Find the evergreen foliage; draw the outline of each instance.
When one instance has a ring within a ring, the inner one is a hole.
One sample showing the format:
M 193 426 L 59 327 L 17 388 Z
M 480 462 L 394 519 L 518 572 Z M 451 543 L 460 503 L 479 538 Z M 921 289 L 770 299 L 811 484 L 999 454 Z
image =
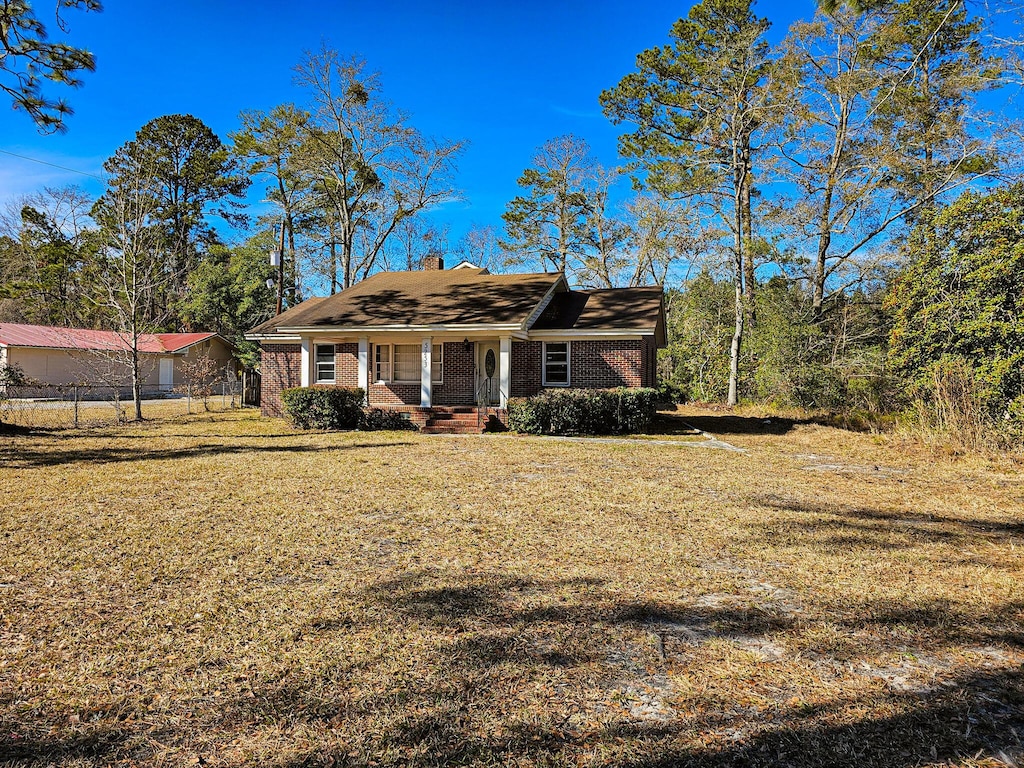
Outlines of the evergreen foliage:
M 890 363 L 896 372 L 908 377 L 917 394 L 934 399 L 937 378 L 960 366 L 968 369 L 983 409 L 993 418 L 1017 413 L 1024 394 L 1024 184 L 984 193 L 966 192 L 956 203 L 923 221 L 914 231 L 908 244 L 909 264 L 894 282 L 886 300 L 894 318 L 890 341 Z
M 607 390 L 571 389 L 551 389 L 530 398 L 511 398 L 508 405 L 508 428 L 514 431 L 535 434 L 569 435 L 576 434 L 594 435 L 643 432 L 648 429 L 655 415 L 659 392 L 654 389 L 620 388 Z

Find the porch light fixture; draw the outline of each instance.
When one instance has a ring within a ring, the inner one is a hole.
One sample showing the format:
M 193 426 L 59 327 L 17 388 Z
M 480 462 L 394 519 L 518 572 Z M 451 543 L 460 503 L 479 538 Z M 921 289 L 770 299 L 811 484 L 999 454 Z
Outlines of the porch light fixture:
M 470 351 L 472 346 L 472 342 L 469 341 L 468 338 L 464 338 L 463 345 L 466 352 Z

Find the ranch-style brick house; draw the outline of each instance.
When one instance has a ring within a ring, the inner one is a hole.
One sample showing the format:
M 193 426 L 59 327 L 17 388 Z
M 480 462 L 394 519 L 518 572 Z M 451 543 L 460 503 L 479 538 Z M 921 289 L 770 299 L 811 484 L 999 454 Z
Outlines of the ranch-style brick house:
M 311 298 L 251 330 L 246 337 L 261 344 L 261 410 L 266 416 L 282 414 L 281 390 L 298 386 L 358 386 L 366 391 L 369 406 L 403 411 L 427 430 L 446 419 L 482 408 L 502 419 L 509 397 L 531 396 L 547 388 L 566 387 L 594 388 L 655 386 L 657 348 L 665 346 L 665 313 L 661 286 L 598 290 L 571 290 L 562 273 L 494 274 L 466 262 L 446 271 L 441 257 L 430 257 L 421 271 L 380 272 L 328 298 Z

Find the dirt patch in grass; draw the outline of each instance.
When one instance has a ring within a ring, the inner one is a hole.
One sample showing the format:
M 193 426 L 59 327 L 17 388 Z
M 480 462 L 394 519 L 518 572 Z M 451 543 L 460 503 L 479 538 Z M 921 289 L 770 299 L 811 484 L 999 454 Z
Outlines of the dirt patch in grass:
M 1024 760 L 1024 589 L 1022 575 L 1024 484 L 1010 462 L 950 461 L 897 452 L 872 436 L 796 422 L 785 430 L 715 431 L 747 452 L 696 451 L 644 441 L 616 444 L 493 437 L 445 439 L 409 433 L 309 434 L 244 412 L 196 416 L 103 431 L 0 436 L 0 765 L 121 766 L 510 765 L 997 766 Z M 808 471 L 812 464 L 873 469 Z

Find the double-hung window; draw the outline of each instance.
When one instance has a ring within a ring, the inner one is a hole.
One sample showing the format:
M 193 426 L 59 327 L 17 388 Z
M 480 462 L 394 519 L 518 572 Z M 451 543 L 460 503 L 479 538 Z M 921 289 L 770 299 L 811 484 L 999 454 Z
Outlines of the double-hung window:
M 377 344 L 375 348 L 375 381 L 384 382 L 419 383 L 421 379 L 421 347 L 417 344 Z M 443 344 L 433 344 L 431 354 L 431 373 L 432 383 L 443 383 Z
M 569 342 L 546 342 L 543 346 L 543 386 L 568 386 L 570 382 Z
M 336 379 L 335 350 L 335 344 L 315 344 L 315 375 L 314 379 L 315 383 L 334 383 Z

